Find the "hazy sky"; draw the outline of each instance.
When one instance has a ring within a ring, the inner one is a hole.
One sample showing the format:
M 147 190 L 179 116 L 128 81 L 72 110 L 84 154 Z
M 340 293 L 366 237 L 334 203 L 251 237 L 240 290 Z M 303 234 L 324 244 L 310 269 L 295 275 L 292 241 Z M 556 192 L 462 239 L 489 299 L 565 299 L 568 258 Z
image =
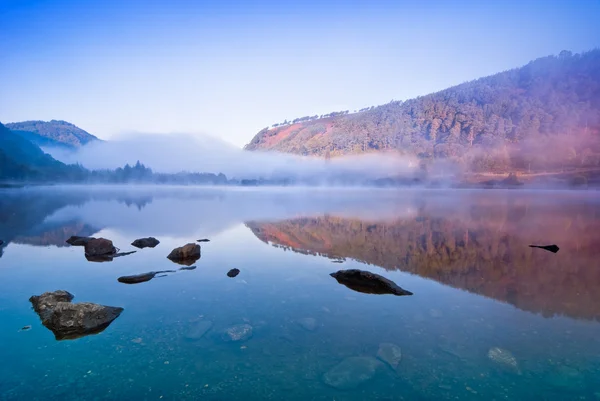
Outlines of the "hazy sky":
M 123 131 L 171 133 L 207 133 L 242 147 L 261 128 L 286 119 L 386 103 L 392 99 L 403 100 L 527 63 L 532 59 L 568 49 L 577 52 L 600 46 L 600 0 L 568 1 L 436 1 L 432 0 L 398 1 L 192 1 L 56 0 L 52 1 L 0 0 L 0 122 L 65 119 L 106 140 Z

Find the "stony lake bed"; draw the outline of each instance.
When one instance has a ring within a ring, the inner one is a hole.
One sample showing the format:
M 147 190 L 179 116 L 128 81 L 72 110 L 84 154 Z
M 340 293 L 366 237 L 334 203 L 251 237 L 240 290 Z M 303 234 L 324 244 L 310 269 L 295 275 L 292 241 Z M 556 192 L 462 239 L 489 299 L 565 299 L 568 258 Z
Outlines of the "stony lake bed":
M 0 368 L 0 400 L 208 399 L 437 400 L 443 399 L 600 400 L 600 198 L 594 192 L 322 190 L 277 189 L 117 188 L 52 188 L 0 189 L 0 342 L 5 363 Z M 119 308 L 119 315 L 99 332 L 59 340 L 31 306 L 30 297 L 57 290 L 69 291 L 73 303 L 90 303 Z M 66 243 L 73 236 L 109 239 L 116 249 L 110 258 L 93 259 L 79 246 Z M 189 248 L 194 260 L 178 260 L 171 251 L 188 244 L 199 245 Z M 364 271 L 378 285 L 355 281 L 362 273 L 344 277 L 337 271 Z M 559 245 L 556 252 L 529 246 Z

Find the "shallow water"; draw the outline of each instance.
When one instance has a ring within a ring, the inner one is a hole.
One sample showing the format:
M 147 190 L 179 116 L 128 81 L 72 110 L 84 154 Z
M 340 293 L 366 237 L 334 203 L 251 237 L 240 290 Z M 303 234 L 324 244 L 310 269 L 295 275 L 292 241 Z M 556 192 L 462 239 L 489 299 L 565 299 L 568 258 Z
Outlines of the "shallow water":
M 600 400 L 600 196 L 595 192 L 319 190 L 283 189 L 113 188 L 54 188 L 0 189 L 0 290 L 0 400 L 119 400 L 226 400 L 233 399 L 402 400 L 478 399 L 499 400 Z M 124 312 L 102 333 L 73 340 L 57 341 L 32 310 L 29 296 L 60 289 L 74 293 L 76 301 L 124 307 Z M 80 247 L 68 247 L 64 241 L 73 234 L 109 238 L 123 251 L 136 250 L 129 245 L 136 238 L 154 236 L 162 242 L 154 249 L 144 249 L 106 263 L 87 262 Z M 359 293 L 339 284 L 329 273 L 350 268 L 368 270 L 392 280 L 415 295 L 400 297 Z M 119 276 L 180 268 L 165 257 L 173 248 L 206 237 L 196 270 L 182 271 L 132 286 L 116 282 Z M 347 390 L 332 387 L 329 378 L 356 360 L 375 366 L 358 380 L 353 375 L 341 377 Z M 381 343 L 392 343 L 401 348 L 402 358 L 396 368 L 374 361 Z M 223 331 L 237 324 L 252 325 L 252 337 L 240 342 L 224 342 Z M 556 243 L 561 249 L 556 255 L 527 245 Z M 515 360 L 492 360 L 487 354 L 497 347 Z M 232 279 L 226 273 L 236 267 L 241 273 Z

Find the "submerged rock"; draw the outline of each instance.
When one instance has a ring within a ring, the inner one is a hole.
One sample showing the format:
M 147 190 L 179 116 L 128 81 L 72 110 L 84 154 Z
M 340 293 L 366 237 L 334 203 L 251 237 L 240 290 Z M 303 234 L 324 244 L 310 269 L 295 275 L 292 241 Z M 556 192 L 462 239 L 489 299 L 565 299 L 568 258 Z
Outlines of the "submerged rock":
M 529 245 L 529 247 L 543 249 L 549 251 L 553 253 L 557 253 L 558 252 L 560 248 L 556 245 L 554 244 L 552 245 L 547 245 L 543 246 L 535 245 Z
M 45 293 L 39 296 L 33 296 L 29 299 L 32 304 L 35 311 L 40 316 L 43 325 L 53 332 L 57 340 L 70 339 L 74 339 L 87 335 L 100 333 L 114 321 L 122 312 L 124 308 L 100 305 L 92 303 L 71 303 L 74 296 L 66 291 L 59 290 L 59 291 Z
M 29 331 L 32 327 L 31 325 L 27 325 L 23 327 L 18 331 L 20 332 L 25 331 Z
M 205 320 L 201 320 L 193 325 L 187 333 L 186 332 L 185 338 L 189 340 L 198 340 L 201 338 L 212 328 L 213 324 L 211 321 Z
M 251 338 L 253 333 L 253 329 L 251 325 L 247 324 L 239 324 L 226 329 L 222 336 L 223 340 L 228 341 L 234 342 L 243 341 Z
M 349 357 L 323 375 L 323 383 L 340 390 L 347 390 L 356 388 L 361 384 L 369 380 L 375 375 L 377 368 L 381 366 L 381 362 L 371 357 Z
M 338 259 L 334 259 L 336 260 L 332 260 L 332 263 L 344 263 L 344 260 Z
M 237 276 L 240 272 L 240 270 L 236 268 L 235 268 L 228 271 L 227 276 L 232 278 Z
M 199 245 L 193 243 L 189 243 L 184 246 L 173 249 L 167 258 L 176 263 L 185 265 L 190 266 L 198 260 L 201 256 L 201 249 Z
M 158 271 L 145 273 L 136 275 L 124 276 L 118 278 L 117 280 L 122 283 L 129 284 L 134 284 L 139 283 L 146 282 L 151 280 L 157 276 L 157 274 L 166 273 L 174 273 L 174 270 L 167 270 L 163 271 Z
M 84 246 L 90 241 L 96 238 L 92 237 L 70 236 L 72 237 L 66 240 L 66 244 L 67 243 L 73 246 Z
M 130 244 L 133 246 L 142 249 L 148 247 L 153 248 L 157 246 L 160 242 L 156 238 L 152 237 L 146 237 L 148 238 L 143 238 L 137 239 Z
M 93 238 L 85 243 L 85 255 L 90 257 L 105 256 L 113 256 L 117 253 L 117 249 L 113 245 L 112 241 L 102 238 Z
M 379 345 L 379 349 L 377 353 L 377 358 L 382 361 L 389 365 L 394 371 L 398 366 L 401 360 L 402 356 L 401 348 L 395 344 L 391 343 L 382 343 Z
M 198 239 L 197 242 L 210 242 L 210 240 L 205 238 L 203 239 Z
M 399 296 L 408 295 L 413 295 L 413 293 L 403 289 L 397 285 L 392 281 L 385 278 L 377 274 L 356 269 L 348 269 L 329 274 L 335 278 L 338 282 L 355 291 L 370 294 L 391 294 Z
M 192 266 L 185 266 L 178 269 L 180 270 L 193 270 L 197 268 L 198 267 L 194 265 Z
M 505 367 L 515 371 L 519 372 L 519 368 L 517 360 L 511 352 L 497 347 L 493 347 L 488 352 L 488 358 L 494 362 Z
M 309 317 L 305 318 L 301 318 L 296 322 L 304 329 L 308 331 L 312 331 L 316 330 L 317 326 L 317 322 L 315 318 Z

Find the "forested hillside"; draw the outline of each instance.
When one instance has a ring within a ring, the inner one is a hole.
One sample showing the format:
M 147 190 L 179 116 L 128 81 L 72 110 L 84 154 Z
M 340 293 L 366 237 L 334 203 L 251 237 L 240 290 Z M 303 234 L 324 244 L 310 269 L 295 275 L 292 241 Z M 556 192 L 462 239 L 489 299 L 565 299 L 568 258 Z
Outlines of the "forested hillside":
M 53 120 L 48 122 L 42 121 L 29 121 L 14 123 L 7 123 L 6 127 L 29 140 L 39 146 L 65 146 L 75 148 L 82 146 L 90 142 L 98 139 L 93 135 L 72 124 L 65 121 Z
M 9 181 L 41 181 L 56 180 L 60 179 L 65 180 L 72 180 L 83 177 L 85 173 L 84 169 L 78 166 L 68 166 L 56 160 L 49 155 L 43 152 L 39 147 L 18 135 L 12 132 L 0 123 L 0 180 Z
M 261 130 L 245 148 L 249 150 L 272 150 L 306 155 L 331 156 L 377 151 L 396 151 L 400 153 L 415 155 L 425 161 L 441 158 L 452 159 L 474 171 L 492 171 L 562 169 L 566 167 L 599 167 L 600 161 L 600 49 L 581 54 L 564 51 L 558 56 L 550 56 L 533 61 L 525 66 L 463 84 L 429 95 L 406 101 L 394 101 L 387 104 L 353 113 L 341 112 L 321 118 L 309 117 Z

